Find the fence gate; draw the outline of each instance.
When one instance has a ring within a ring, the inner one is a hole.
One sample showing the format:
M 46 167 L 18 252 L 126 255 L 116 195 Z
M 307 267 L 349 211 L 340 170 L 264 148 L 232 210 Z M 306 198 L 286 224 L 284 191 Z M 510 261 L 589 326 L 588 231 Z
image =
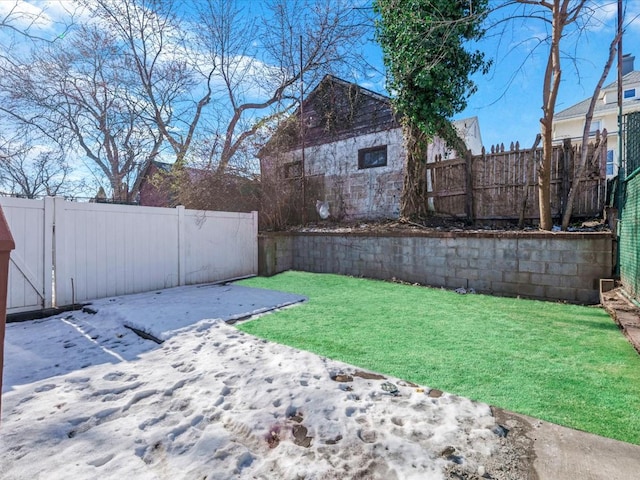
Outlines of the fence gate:
M 52 259 L 53 237 L 53 198 L 47 198 L 43 200 L 34 200 L 15 198 L 2 198 L 1 202 L 3 210 L 15 242 L 15 248 L 10 255 L 7 303 L 7 313 L 16 313 L 52 307 Z

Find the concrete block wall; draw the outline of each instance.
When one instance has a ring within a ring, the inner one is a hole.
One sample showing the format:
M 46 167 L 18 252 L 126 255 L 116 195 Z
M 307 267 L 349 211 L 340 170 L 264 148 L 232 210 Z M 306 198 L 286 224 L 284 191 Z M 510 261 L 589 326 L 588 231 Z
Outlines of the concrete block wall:
M 551 300 L 562 300 L 574 303 L 595 304 L 599 301 L 598 283 L 600 278 L 609 278 L 612 274 L 612 236 L 606 233 L 492 232 L 428 232 L 411 235 L 385 234 L 283 233 L 262 235 L 261 244 L 269 247 L 261 256 L 266 262 L 260 262 L 261 274 L 273 274 L 289 269 L 325 273 L 333 273 L 381 279 L 396 279 L 414 283 L 449 288 L 472 288 L 481 293 Z
M 287 235 L 270 235 L 260 234 L 258 237 L 258 273 L 262 276 L 271 276 L 284 271 L 293 269 L 293 236 Z

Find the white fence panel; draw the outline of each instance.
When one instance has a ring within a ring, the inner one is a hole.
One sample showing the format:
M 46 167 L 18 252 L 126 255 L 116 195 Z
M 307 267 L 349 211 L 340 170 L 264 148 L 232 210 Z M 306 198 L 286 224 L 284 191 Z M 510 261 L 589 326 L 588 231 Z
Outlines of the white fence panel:
M 74 203 L 55 198 L 56 224 L 55 266 L 56 274 L 56 302 L 59 306 L 94 299 L 172 287 L 179 285 L 178 266 L 178 217 L 175 209 L 171 209 L 90 203 Z
M 10 255 L 7 303 L 7 310 L 8 314 L 47 308 L 52 306 L 52 245 L 53 223 L 53 199 L 38 200 L 2 197 L 0 201 L 8 224 L 15 242 L 15 248 Z
M 184 253 L 181 262 L 182 284 L 193 284 L 213 282 L 257 274 L 257 212 L 245 213 L 219 212 L 184 210 L 181 220 L 182 231 L 181 240 L 181 249 Z
M 257 213 L 210 212 L 186 210 L 181 206 L 176 209 L 68 202 L 61 198 L 47 198 L 43 200 L 5 198 L 0 201 L 16 244 L 15 250 L 11 253 L 7 313 L 15 313 L 57 306 L 63 306 L 95 299 L 162 289 L 186 284 L 209 283 L 257 274 Z

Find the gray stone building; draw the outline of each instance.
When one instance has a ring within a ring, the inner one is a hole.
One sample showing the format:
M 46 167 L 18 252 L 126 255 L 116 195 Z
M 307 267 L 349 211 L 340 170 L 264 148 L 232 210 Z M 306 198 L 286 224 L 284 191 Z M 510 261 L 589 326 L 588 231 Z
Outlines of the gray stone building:
M 389 98 L 328 74 L 308 96 L 293 116 L 283 122 L 259 155 L 263 187 L 263 212 L 275 226 L 319 219 L 316 207 L 319 201 L 327 206 L 333 220 L 390 219 L 398 217 L 403 183 L 405 152 L 402 130 L 392 110 Z M 482 147 L 477 117 L 453 122 L 470 150 L 479 152 Z M 452 154 L 442 140 L 436 138 L 430 148 L 428 161 L 434 161 L 437 155 L 446 158 Z

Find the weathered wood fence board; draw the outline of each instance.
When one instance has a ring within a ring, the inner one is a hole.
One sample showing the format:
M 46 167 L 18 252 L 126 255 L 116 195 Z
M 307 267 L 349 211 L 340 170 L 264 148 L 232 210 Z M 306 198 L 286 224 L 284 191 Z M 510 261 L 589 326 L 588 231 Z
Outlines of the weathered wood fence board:
M 105 297 L 135 293 L 189 284 L 208 283 L 257 274 L 257 213 L 211 212 L 177 209 L 68 202 L 61 198 L 38 200 L 15 199 L 3 197 L 0 201 L 16 243 L 16 249 L 12 252 L 9 282 L 8 314 L 72 304 Z
M 428 194 L 430 208 L 434 213 L 478 220 L 511 220 L 539 218 L 537 181 L 538 177 L 537 166 L 542 154 L 542 148 L 520 150 L 517 144 L 506 151 L 501 148 L 475 156 L 446 160 L 437 159 L 427 164 Z M 601 151 L 599 157 L 594 160 L 595 147 L 590 144 L 588 154 L 589 162 L 580 183 L 579 190 L 574 204 L 573 215 L 577 217 L 600 216 L 604 205 L 606 182 L 605 168 L 606 160 L 606 140 L 599 145 Z M 557 217 L 562 215 L 581 152 L 579 147 L 554 146 L 551 170 L 551 202 L 552 216 Z

